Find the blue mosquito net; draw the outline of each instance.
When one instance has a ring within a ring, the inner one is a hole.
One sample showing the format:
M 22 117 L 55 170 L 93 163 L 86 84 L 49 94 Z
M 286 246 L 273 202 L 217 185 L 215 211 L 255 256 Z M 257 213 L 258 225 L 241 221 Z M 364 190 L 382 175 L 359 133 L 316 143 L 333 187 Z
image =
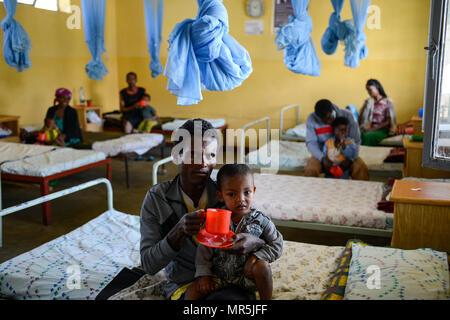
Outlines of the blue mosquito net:
M 329 26 L 325 32 L 322 38 L 321 44 L 323 50 L 326 54 L 331 55 L 335 53 L 338 47 L 339 41 L 346 41 L 350 37 L 355 37 L 356 30 L 351 20 L 341 21 L 341 13 L 343 8 L 344 0 L 331 0 L 334 11 L 331 16 L 329 20 Z
M 22 26 L 14 18 L 16 12 L 17 0 L 4 0 L 4 5 L 7 14 L 6 18 L 2 21 L 1 26 L 4 32 L 4 42 L 3 46 L 4 58 L 7 64 L 21 72 L 31 68 L 31 61 L 29 55 L 31 48 L 31 42 L 29 36 Z
M 350 0 L 353 15 L 353 19 L 356 31 L 354 35 L 350 37 L 346 40 L 345 61 L 345 65 L 354 68 L 358 67 L 360 64 L 360 60 L 367 58 L 369 51 L 366 45 L 366 41 L 367 39 L 364 33 L 364 29 L 367 17 L 368 12 L 368 8 L 370 4 L 370 0 Z
M 109 72 L 102 60 L 101 55 L 106 52 L 104 39 L 105 25 L 106 0 L 82 0 L 82 10 L 85 39 L 86 42 L 92 57 L 92 60 L 88 62 L 85 68 L 89 78 L 100 81 Z
M 163 72 L 163 68 L 160 61 L 160 44 L 162 39 L 161 34 L 162 30 L 163 12 L 164 0 L 144 0 L 144 9 L 146 29 L 148 49 L 151 57 L 150 67 L 153 79 L 155 78 Z
M 309 3 L 309 0 L 292 0 L 294 16 L 290 16 L 286 25 L 280 27 L 275 40 L 278 50 L 284 50 L 284 62 L 288 69 L 295 73 L 315 76 L 319 76 L 321 72 L 321 63 L 319 59 L 313 42 L 311 37 L 311 33 L 313 29 L 312 21 L 307 11 Z
M 177 24 L 170 34 L 168 58 L 164 73 L 168 80 L 167 90 L 178 97 L 177 105 L 189 105 L 196 104 L 203 99 L 201 91 L 205 89 L 213 91 L 224 91 L 231 90 L 241 85 L 249 76 L 252 72 L 252 66 L 250 57 L 246 49 L 239 44 L 229 33 L 228 13 L 221 0 L 197 0 L 199 7 L 198 16 L 194 19 L 187 19 Z

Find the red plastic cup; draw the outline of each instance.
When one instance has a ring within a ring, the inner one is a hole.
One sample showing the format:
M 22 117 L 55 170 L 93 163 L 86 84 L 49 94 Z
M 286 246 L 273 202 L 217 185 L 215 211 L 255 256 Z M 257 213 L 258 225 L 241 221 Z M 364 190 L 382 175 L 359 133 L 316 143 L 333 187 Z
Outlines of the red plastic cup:
M 208 233 L 218 235 L 225 235 L 229 233 L 230 229 L 231 211 L 227 210 L 217 209 L 207 209 L 206 214 L 206 224 L 205 228 Z
M 334 177 L 339 178 L 343 175 L 343 172 L 339 165 L 334 165 L 330 168 L 330 172 Z
M 142 107 L 146 107 L 147 106 L 147 102 L 144 100 L 140 100 L 140 106 Z
M 87 105 L 88 107 L 92 106 L 92 101 L 91 100 L 87 100 Z

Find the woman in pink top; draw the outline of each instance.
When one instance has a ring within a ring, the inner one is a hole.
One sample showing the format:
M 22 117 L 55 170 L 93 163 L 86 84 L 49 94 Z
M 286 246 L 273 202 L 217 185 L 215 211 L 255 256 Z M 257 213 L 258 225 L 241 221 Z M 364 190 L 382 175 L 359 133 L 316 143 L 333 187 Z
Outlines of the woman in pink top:
M 370 98 L 365 101 L 365 103 L 360 112 L 359 122 L 361 134 L 362 145 L 371 146 L 376 146 L 390 135 L 395 135 L 396 123 L 396 118 L 392 100 L 388 98 L 381 84 L 378 80 L 372 79 L 367 82 L 366 87 L 369 94 Z

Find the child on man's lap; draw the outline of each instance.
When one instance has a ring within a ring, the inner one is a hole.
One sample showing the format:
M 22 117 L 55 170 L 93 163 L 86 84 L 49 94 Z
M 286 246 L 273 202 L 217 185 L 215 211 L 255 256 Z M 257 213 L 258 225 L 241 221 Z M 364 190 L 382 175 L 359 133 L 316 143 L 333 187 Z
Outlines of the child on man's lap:
M 268 300 L 272 298 L 272 276 L 269 263 L 273 262 L 281 256 L 283 244 L 283 238 L 271 220 L 261 212 L 252 207 L 255 190 L 252 171 L 246 165 L 238 164 L 224 165 L 220 170 L 217 177 L 218 190 L 217 194 L 220 201 L 225 203 L 226 207 L 232 211 L 230 227 L 236 234 L 243 232 L 251 234 L 256 237 L 263 239 L 266 243 L 260 249 L 247 255 L 237 255 L 228 253 L 226 248 L 222 249 L 214 249 L 199 244 L 196 259 L 196 280 L 186 291 L 185 300 L 192 300 L 200 299 L 215 290 L 229 286 L 237 286 L 252 291 L 258 290 L 261 300 Z

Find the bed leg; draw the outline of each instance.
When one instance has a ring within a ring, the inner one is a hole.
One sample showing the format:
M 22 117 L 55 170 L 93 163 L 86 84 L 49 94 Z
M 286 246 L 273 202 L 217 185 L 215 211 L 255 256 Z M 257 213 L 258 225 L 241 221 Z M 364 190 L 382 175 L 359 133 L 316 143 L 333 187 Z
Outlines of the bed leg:
M 110 158 L 109 157 L 107 164 L 107 178 L 112 184 L 112 163 Z
M 130 179 L 129 175 L 128 160 L 128 155 L 125 155 L 124 159 L 125 167 L 126 182 L 127 188 L 128 190 L 130 187 Z
M 42 204 L 43 223 L 46 227 L 47 226 L 51 223 L 51 203 L 52 202 L 48 201 Z M 44 180 L 41 184 L 41 196 L 44 196 L 49 194 L 50 193 L 49 182 L 48 180 Z

